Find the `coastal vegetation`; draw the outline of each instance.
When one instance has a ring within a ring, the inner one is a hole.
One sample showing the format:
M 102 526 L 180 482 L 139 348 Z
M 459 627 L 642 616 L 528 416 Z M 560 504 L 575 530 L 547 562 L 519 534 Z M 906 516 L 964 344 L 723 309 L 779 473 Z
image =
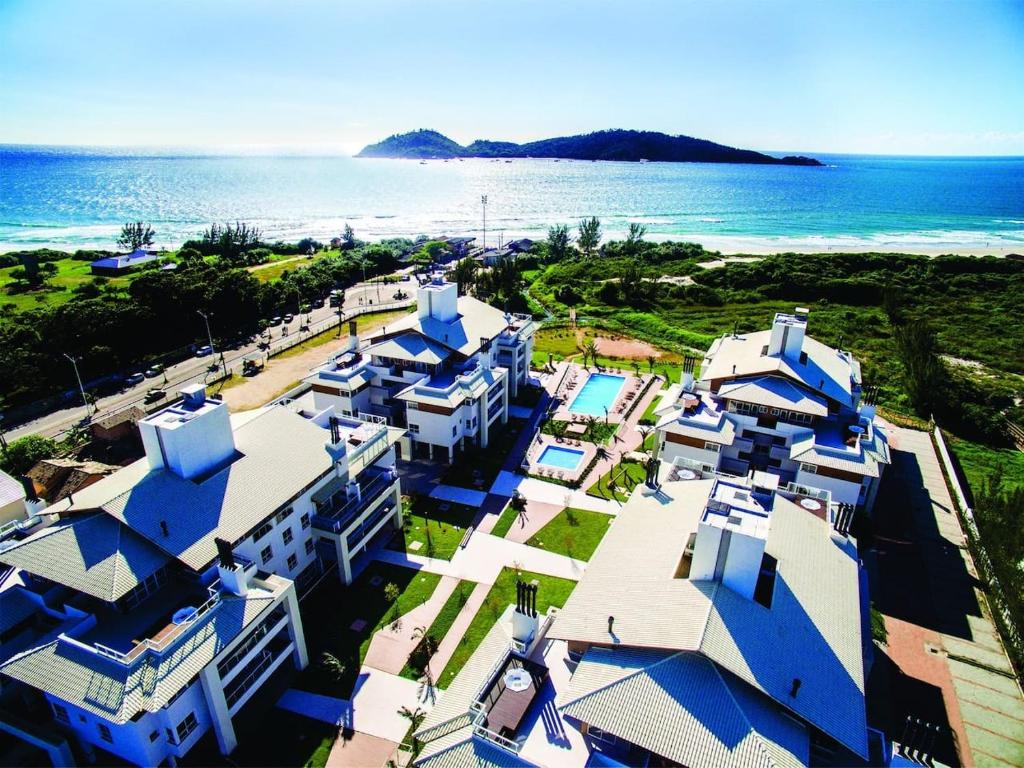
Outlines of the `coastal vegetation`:
M 800 156 L 774 157 L 750 150 L 739 149 L 683 135 L 673 136 L 661 132 L 626 130 L 605 130 L 582 135 L 564 136 L 520 144 L 504 141 L 477 140 L 465 147 L 434 130 L 421 130 L 391 136 L 381 142 L 365 147 L 356 157 L 429 159 L 476 158 L 549 158 L 583 160 L 742 163 L 820 166 L 820 161 Z

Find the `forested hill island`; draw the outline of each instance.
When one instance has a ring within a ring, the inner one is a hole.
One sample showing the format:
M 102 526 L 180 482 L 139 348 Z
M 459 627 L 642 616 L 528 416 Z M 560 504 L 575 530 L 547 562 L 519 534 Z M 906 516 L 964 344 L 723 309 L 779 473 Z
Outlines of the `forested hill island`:
M 813 158 L 801 156 L 774 157 L 751 150 L 739 149 L 687 136 L 671 136 L 660 132 L 625 130 L 606 130 L 588 134 L 554 138 L 519 144 L 512 142 L 477 140 L 465 147 L 436 131 L 423 129 L 389 137 L 378 143 L 369 145 L 355 156 L 363 158 L 449 159 L 460 158 L 537 158 L 583 160 L 730 163 L 821 166 L 821 162 Z

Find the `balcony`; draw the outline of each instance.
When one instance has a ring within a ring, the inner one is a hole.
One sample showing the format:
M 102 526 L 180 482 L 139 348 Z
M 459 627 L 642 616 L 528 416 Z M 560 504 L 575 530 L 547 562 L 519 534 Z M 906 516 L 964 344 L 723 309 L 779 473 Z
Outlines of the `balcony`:
M 339 534 L 355 521 L 371 506 L 383 496 L 391 492 L 397 480 L 389 469 L 372 469 L 364 473 L 360 483 L 361 491 L 359 496 L 350 498 L 346 497 L 346 484 L 339 478 L 314 495 L 314 501 L 317 505 L 317 512 L 311 520 L 316 529 L 335 534 Z M 323 497 L 323 502 L 317 501 L 317 496 Z

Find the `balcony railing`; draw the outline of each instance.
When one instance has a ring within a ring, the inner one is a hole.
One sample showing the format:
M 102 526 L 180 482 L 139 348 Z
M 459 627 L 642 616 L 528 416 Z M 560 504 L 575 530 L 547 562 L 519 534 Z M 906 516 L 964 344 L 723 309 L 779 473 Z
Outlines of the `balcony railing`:
M 318 512 L 311 520 L 316 528 L 334 533 L 340 533 L 353 521 L 359 517 L 363 512 L 383 495 L 391 490 L 396 480 L 389 471 L 385 470 L 375 474 L 369 481 L 362 484 L 360 496 L 349 499 Z
M 210 597 L 187 618 L 157 640 L 147 638 L 139 642 L 129 652 L 122 652 L 96 642 L 92 647 L 97 654 L 111 659 L 127 666 L 132 665 L 150 651 L 161 653 L 167 649 L 191 629 L 196 623 L 216 609 L 221 601 L 221 594 L 219 588 L 219 581 L 215 581 L 208 589 Z
M 351 476 L 356 477 L 391 447 L 388 438 L 388 431 L 386 425 L 381 425 L 381 429 L 374 434 L 369 440 L 359 446 L 349 447 L 349 472 Z M 383 418 L 367 414 L 368 418 Z

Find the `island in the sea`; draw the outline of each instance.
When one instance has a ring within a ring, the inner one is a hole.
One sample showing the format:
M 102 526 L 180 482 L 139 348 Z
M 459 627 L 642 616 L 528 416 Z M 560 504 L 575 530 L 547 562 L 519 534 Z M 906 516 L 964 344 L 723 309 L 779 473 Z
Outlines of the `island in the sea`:
M 813 158 L 802 156 L 775 157 L 751 150 L 734 148 L 706 140 L 681 135 L 673 136 L 659 132 L 628 130 L 605 130 L 588 134 L 553 138 L 519 144 L 514 142 L 477 140 L 465 147 L 436 131 L 423 129 L 403 134 L 394 135 L 364 148 L 356 157 L 369 158 L 443 159 L 466 158 L 537 158 L 582 160 L 728 163 L 821 166 L 821 162 Z

